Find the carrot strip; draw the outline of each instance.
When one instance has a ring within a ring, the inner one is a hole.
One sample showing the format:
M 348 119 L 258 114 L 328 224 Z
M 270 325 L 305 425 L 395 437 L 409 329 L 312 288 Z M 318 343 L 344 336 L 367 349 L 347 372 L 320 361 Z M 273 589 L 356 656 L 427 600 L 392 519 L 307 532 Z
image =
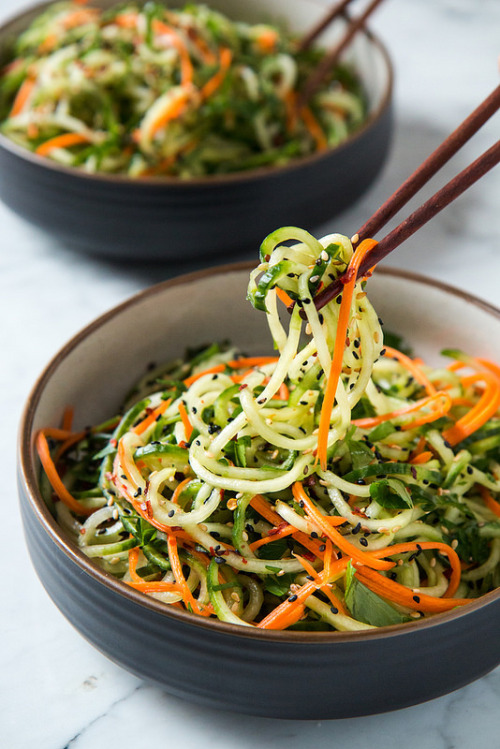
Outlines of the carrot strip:
M 180 116 L 183 112 L 191 95 L 190 91 L 186 89 L 179 92 L 178 95 L 170 99 L 165 108 L 152 125 L 151 128 L 151 134 L 154 135 L 170 121 Z
M 153 410 L 150 414 L 133 429 L 134 432 L 139 435 L 143 433 L 148 427 L 156 421 L 158 417 L 166 411 L 172 400 L 173 399 L 169 398 L 161 403 L 157 408 Z
M 214 366 L 190 376 L 183 381 L 186 386 L 189 387 L 200 378 L 208 374 L 214 374 L 222 372 L 228 367 L 234 369 L 239 369 L 257 367 L 278 361 L 278 357 L 262 356 L 260 357 L 244 357 Z
M 36 437 L 35 443 L 39 457 L 48 479 L 57 497 L 61 501 L 70 509 L 78 515 L 90 515 L 94 512 L 94 508 L 85 508 L 69 492 L 60 477 L 50 454 L 50 451 L 46 436 L 46 432 L 52 430 L 40 430 Z
M 453 596 L 459 586 L 461 574 L 461 563 L 457 553 L 450 545 L 440 542 L 408 542 L 396 544 L 382 549 L 376 550 L 372 552 L 375 557 L 385 557 L 412 551 L 418 551 L 428 549 L 437 549 L 448 556 L 449 563 L 452 571 L 447 590 L 443 595 L 445 598 Z
M 324 573 L 320 573 L 315 581 L 309 581 L 300 588 L 294 592 L 292 601 L 288 599 L 279 605 L 268 614 L 262 621 L 258 623 L 257 627 L 263 629 L 284 629 L 297 621 L 302 615 L 305 609 L 304 604 L 307 598 L 316 591 L 321 584 L 325 584 L 327 581 Z M 330 575 L 333 576 L 347 567 L 348 562 L 348 558 L 343 558 L 333 563 L 330 570 Z
M 331 414 L 342 369 L 343 357 L 354 289 L 360 264 L 364 257 L 377 243 L 374 239 L 368 239 L 361 242 L 351 259 L 347 272 L 348 280 L 344 287 L 340 309 L 335 340 L 334 352 L 324 397 L 320 418 L 317 453 L 322 469 L 326 470 L 328 441 Z
M 146 593 L 173 592 L 180 593 L 180 587 L 175 583 L 169 583 L 165 581 L 145 581 L 141 579 L 141 582 L 131 581 L 126 581 L 127 585 L 141 592 Z M 176 604 L 168 604 L 172 606 Z
M 438 613 L 448 611 L 456 607 L 470 603 L 473 599 L 436 598 L 419 592 L 417 593 L 395 581 L 389 579 L 374 570 L 370 569 L 366 566 L 358 567 L 358 562 L 353 562 L 357 569 L 355 575 L 374 592 L 383 597 L 417 611 L 421 611 L 427 613 Z
M 429 396 L 436 394 L 436 388 L 430 381 L 425 374 L 416 363 L 416 361 L 397 350 L 388 346 L 384 346 L 385 350 L 384 356 L 398 360 L 412 375 L 420 384 L 424 386 Z
M 282 303 L 287 307 L 288 307 L 293 304 L 293 300 L 292 299 L 287 293 L 287 292 L 277 286 L 276 285 L 275 290 L 276 294 Z
M 178 504 L 179 498 L 183 491 L 186 486 L 193 480 L 189 477 L 179 483 L 175 489 L 171 497 L 172 502 Z
M 122 13 L 118 15 L 113 19 L 113 23 L 123 28 L 131 28 L 135 29 L 137 27 L 138 19 L 139 17 L 137 13 L 129 12 L 125 13 Z
M 176 537 L 172 535 L 169 535 L 167 541 L 168 552 L 173 574 L 178 585 L 180 586 L 183 598 L 186 608 L 196 614 L 203 615 L 204 613 L 195 599 L 188 586 L 184 576 L 178 552 L 177 541 Z
M 271 54 L 275 50 L 277 42 L 279 38 L 278 33 L 273 29 L 269 28 L 263 30 L 256 39 L 256 44 L 259 51 L 264 54 Z
M 226 47 L 220 49 L 219 57 L 220 67 L 216 74 L 205 83 L 200 92 L 202 99 L 207 99 L 220 87 L 224 80 L 232 60 L 232 53 L 230 49 Z
M 359 549 L 350 542 L 332 526 L 325 519 L 325 518 L 316 508 L 300 482 L 295 482 L 292 488 L 293 494 L 296 500 L 304 507 L 309 518 L 319 527 L 326 537 L 330 539 L 343 553 L 355 560 L 375 569 L 390 569 L 395 565 L 391 562 L 385 562 L 376 558 L 372 552 L 364 552 Z
M 14 117 L 22 113 L 26 109 L 35 86 L 36 82 L 35 78 L 27 77 L 21 85 L 17 93 L 8 117 Z
M 193 428 L 191 424 L 183 401 L 180 401 L 178 408 L 184 428 L 185 434 L 188 442 L 193 432 Z
M 351 423 L 363 429 L 372 428 L 383 422 L 413 413 L 425 407 L 432 405 L 442 399 L 441 407 L 432 408 L 430 413 L 403 425 L 401 429 L 410 429 L 427 422 L 435 420 L 448 412 L 451 407 L 452 403 L 450 396 L 445 391 L 438 391 L 434 395 L 426 397 L 415 402 L 412 406 L 406 407 L 384 414 L 376 416 L 353 420 Z
M 317 150 L 322 151 L 327 149 L 328 143 L 325 135 L 319 123 L 309 107 L 303 107 L 300 111 L 300 115 L 313 139 L 315 141 Z
M 453 446 L 454 446 L 473 433 L 487 422 L 498 410 L 500 406 L 500 379 L 492 372 L 483 372 L 462 379 L 468 384 L 480 380 L 485 382 L 486 386 L 477 404 L 464 416 L 460 419 L 450 428 L 443 432 L 443 437 Z
M 133 582 L 144 582 L 143 578 L 137 574 L 136 570 L 140 551 L 139 546 L 129 550 L 128 558 L 129 566 L 129 573 L 131 577 Z
M 96 9 L 89 8 L 75 11 L 65 17 L 62 23 L 63 27 L 68 30 L 84 24 L 96 21 L 100 14 L 100 12 Z
M 35 153 L 41 156 L 46 156 L 52 151 L 57 148 L 66 148 L 84 143 L 88 143 L 90 140 L 88 136 L 82 133 L 66 133 L 47 140 L 36 149 Z
M 500 517 L 500 503 L 496 500 L 493 497 L 486 487 L 480 485 L 479 490 L 485 504 L 496 516 Z
M 416 465 L 425 463 L 432 459 L 433 455 L 430 451 L 425 451 L 410 459 L 408 462 L 413 465 Z
M 178 51 L 181 63 L 181 86 L 187 86 L 192 83 L 193 77 L 193 68 L 188 51 L 181 37 L 172 27 L 155 18 L 152 23 L 152 28 L 158 35 L 167 36 L 173 45 Z
M 282 528 L 276 529 L 272 534 L 257 540 L 251 543 L 248 547 L 253 551 L 254 551 L 262 546 L 279 539 L 293 534 L 297 530 L 294 526 L 284 523 Z

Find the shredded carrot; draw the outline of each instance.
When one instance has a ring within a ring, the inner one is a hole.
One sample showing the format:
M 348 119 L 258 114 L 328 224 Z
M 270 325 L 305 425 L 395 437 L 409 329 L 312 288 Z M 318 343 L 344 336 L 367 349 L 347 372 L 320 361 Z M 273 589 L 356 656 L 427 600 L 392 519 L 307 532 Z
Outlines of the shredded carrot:
M 152 23 L 153 30 L 159 35 L 167 37 L 172 44 L 177 50 L 179 54 L 181 65 L 181 85 L 186 87 L 193 82 L 193 68 L 188 51 L 183 40 L 174 28 L 155 18 Z
M 204 611 L 198 604 L 188 586 L 184 576 L 178 552 L 177 540 L 175 536 L 169 535 L 167 540 L 167 544 L 170 563 L 177 584 L 180 586 L 183 598 L 186 608 L 194 613 L 201 615 L 204 615 Z
M 46 156 L 52 151 L 57 148 L 65 148 L 89 142 L 90 140 L 88 136 L 82 133 L 66 133 L 52 138 L 39 145 L 34 152 L 41 156 Z
M 378 244 L 374 239 L 368 239 L 361 242 L 351 259 L 347 272 L 348 281 L 344 286 L 337 327 L 333 357 L 324 396 L 319 425 L 317 454 L 322 470 L 326 470 L 328 441 L 331 414 L 342 369 L 342 365 L 353 294 L 359 268 L 362 260 L 371 249 Z
M 493 497 L 489 490 L 485 487 L 480 485 L 479 490 L 485 504 L 496 516 L 500 517 L 500 503 L 496 500 Z
M 27 107 L 36 84 L 35 78 L 27 76 L 21 85 L 17 93 L 8 117 L 14 117 L 24 112 Z
M 469 385 L 476 381 L 484 381 L 485 387 L 483 392 L 476 405 L 466 414 L 461 418 L 451 427 L 443 432 L 443 438 L 447 440 L 452 446 L 454 446 L 473 433 L 487 422 L 498 410 L 500 406 L 500 378 L 492 371 L 481 371 L 476 374 L 462 379 L 463 385 Z
M 189 387 L 195 382 L 202 377 L 208 374 L 214 374 L 222 372 L 228 367 L 234 369 L 238 369 L 256 367 L 262 366 L 269 363 L 278 362 L 278 357 L 262 356 L 260 357 L 241 357 L 240 359 L 232 360 L 226 363 L 220 364 L 207 369 L 190 376 L 183 381 L 187 388 Z
M 280 387 L 277 394 L 277 397 L 279 400 L 288 401 L 290 394 L 289 389 L 285 383 L 283 382 Z
M 169 399 L 162 401 L 160 405 L 150 413 L 148 415 L 145 419 L 135 426 L 133 430 L 136 434 L 140 435 L 152 424 L 157 420 L 159 416 L 165 412 L 172 401 L 170 397 Z
M 183 401 L 180 401 L 178 408 L 184 428 L 186 439 L 188 442 L 193 432 L 193 428 L 189 420 L 185 405 Z
M 264 54 L 270 54 L 276 49 L 276 45 L 279 38 L 278 33 L 273 29 L 269 28 L 264 30 L 260 33 L 256 39 L 256 45 L 259 51 Z
M 449 544 L 434 541 L 426 542 L 409 542 L 396 544 L 382 549 L 378 549 L 372 552 L 375 557 L 385 557 L 408 552 L 417 552 L 428 549 L 436 549 L 447 555 L 451 569 L 451 575 L 448 587 L 442 597 L 449 597 L 453 596 L 459 586 L 461 573 L 461 563 L 457 553 Z
M 414 360 L 399 351 L 388 346 L 384 346 L 385 350 L 385 357 L 396 359 L 411 373 L 415 380 L 425 387 L 428 395 L 434 395 L 436 392 L 436 388 L 430 381 Z
M 292 299 L 287 293 L 287 292 L 277 286 L 276 285 L 275 290 L 276 294 L 282 303 L 287 307 L 288 307 L 293 304 L 293 300 Z
M 316 118 L 309 107 L 303 107 L 300 111 L 300 115 L 307 129 L 315 142 L 318 151 L 327 150 L 328 144 L 325 134 Z
M 205 83 L 200 92 L 202 99 L 207 99 L 220 87 L 224 80 L 232 60 L 232 53 L 230 49 L 226 47 L 220 48 L 220 67 L 216 74 Z
M 115 24 L 123 28 L 131 28 L 136 29 L 138 20 L 139 17 L 137 13 L 128 12 L 126 13 L 122 13 L 116 16 L 113 21 Z
M 284 523 L 283 522 L 282 527 L 278 527 L 277 529 L 273 529 L 273 534 L 262 538 L 255 541 L 250 544 L 249 547 L 252 551 L 254 551 L 262 546 L 284 537 L 288 536 L 294 533 L 297 529 L 292 525 Z
M 63 27 L 68 30 L 94 21 L 99 17 L 99 10 L 97 9 L 88 8 L 75 11 L 67 15 L 62 22 Z
M 129 566 L 129 572 L 130 576 L 134 582 L 144 582 L 143 578 L 142 578 L 137 574 L 136 570 L 138 562 L 140 551 L 139 546 L 129 550 L 128 558 Z
M 417 465 L 427 463 L 433 456 L 432 452 L 428 451 L 424 451 L 410 459 L 408 462 L 413 465 Z
M 36 437 L 36 446 L 40 460 L 49 481 L 57 497 L 61 501 L 70 509 L 78 515 L 90 515 L 94 512 L 94 508 L 86 508 L 82 506 L 78 500 L 73 497 L 61 480 L 51 456 L 49 446 L 47 440 L 47 435 L 53 430 L 40 430 Z
M 294 601 L 288 599 L 271 611 L 262 621 L 258 623 L 257 627 L 263 629 L 285 629 L 298 620 L 304 612 L 305 608 L 304 604 L 308 597 L 316 591 L 320 585 L 325 584 L 327 580 L 324 573 L 320 573 L 315 580 L 306 582 L 300 589 L 294 591 Z M 348 558 L 343 558 L 331 564 L 330 573 L 332 577 L 347 567 L 348 562 Z
M 330 524 L 325 520 L 325 516 L 317 510 L 312 501 L 300 482 L 295 482 L 292 488 L 293 494 L 297 502 L 301 503 L 310 519 L 319 527 L 326 537 L 330 539 L 343 553 L 355 560 L 375 569 L 386 570 L 394 566 L 393 562 L 387 562 L 377 559 L 373 553 L 361 551 L 349 541 Z
M 402 425 L 403 430 L 414 428 L 419 425 L 433 421 L 447 413 L 451 407 L 452 403 L 450 396 L 445 391 L 438 391 L 434 395 L 426 397 L 415 402 L 412 406 L 406 407 L 381 415 L 353 420 L 352 423 L 357 426 L 364 429 L 372 428 L 383 422 L 419 411 L 426 407 L 430 407 L 430 412 Z
M 436 613 L 448 611 L 456 607 L 469 603 L 474 599 L 438 598 L 424 594 L 420 590 L 416 592 L 397 582 L 392 580 L 365 566 L 358 566 L 358 562 L 353 562 L 357 569 L 356 576 L 368 587 L 374 592 L 383 597 L 412 609 L 426 613 Z
M 274 526 L 279 526 L 283 521 L 280 515 L 273 510 L 269 501 L 259 494 L 255 494 L 250 501 L 250 505 L 263 517 Z
M 187 485 L 191 482 L 191 478 L 189 477 L 179 483 L 175 489 L 171 497 L 172 502 L 177 504 L 180 496 Z

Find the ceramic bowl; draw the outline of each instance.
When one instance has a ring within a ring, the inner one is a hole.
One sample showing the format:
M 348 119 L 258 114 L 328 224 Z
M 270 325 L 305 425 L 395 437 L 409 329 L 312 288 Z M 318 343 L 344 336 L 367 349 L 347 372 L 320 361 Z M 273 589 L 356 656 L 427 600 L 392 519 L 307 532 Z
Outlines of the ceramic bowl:
M 76 336 L 56 355 L 39 379 L 30 395 L 21 425 L 18 474 L 21 509 L 28 551 L 43 585 L 59 609 L 86 639 L 122 667 L 178 696 L 213 707 L 270 717 L 310 719 L 342 718 L 382 712 L 419 703 L 457 689 L 487 672 L 500 663 L 500 589 L 464 607 L 421 622 L 356 633 L 254 630 L 193 616 L 143 595 L 96 567 L 61 530 L 45 505 L 38 488 L 39 467 L 32 439 L 40 427 L 59 424 L 65 405 L 75 404 L 76 428 L 101 421 L 115 412 L 122 397 L 151 361 L 169 360 L 183 353 L 185 347 L 228 338 L 250 354 L 268 352 L 270 341 L 264 314 L 254 311 L 244 297 L 250 266 L 241 264 L 186 275 L 151 288 L 99 318 Z M 368 291 L 387 328 L 400 332 L 426 360 L 437 364 L 442 347 L 459 348 L 500 361 L 500 311 L 470 296 L 413 274 L 381 269 L 369 282 Z
M 369 31 L 358 34 L 346 58 L 354 62 L 363 80 L 369 100 L 369 115 L 364 125 L 338 148 L 296 160 L 288 165 L 187 181 L 169 177 L 132 179 L 125 176 L 91 175 L 75 169 L 65 167 L 27 151 L 0 134 L 0 198 L 14 211 L 56 237 L 63 243 L 86 252 L 138 261 L 152 259 L 168 261 L 223 256 L 230 261 L 238 259 L 238 254 L 259 246 L 261 239 L 277 226 L 291 224 L 312 228 L 336 214 L 357 199 L 372 183 L 385 161 L 392 132 L 392 66 L 383 45 Z M 285 19 L 289 27 L 299 33 L 312 27 L 325 10 L 324 5 L 314 0 L 252 0 L 251 4 L 231 0 L 212 0 L 210 4 L 232 17 L 253 22 L 268 18 Z M 0 63 L 11 43 L 49 2 L 22 13 L 0 28 Z M 342 21 L 322 37 L 321 43 L 328 47 L 344 27 Z M 94 5 L 106 7 L 116 4 L 116 0 L 95 0 Z

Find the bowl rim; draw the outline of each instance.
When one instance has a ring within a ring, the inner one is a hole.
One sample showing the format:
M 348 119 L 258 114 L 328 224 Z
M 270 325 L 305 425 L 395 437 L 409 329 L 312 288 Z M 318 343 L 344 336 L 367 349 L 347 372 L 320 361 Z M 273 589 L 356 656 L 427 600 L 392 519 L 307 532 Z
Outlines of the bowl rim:
M 19 145 L 0 132 L 0 148 L 26 161 L 39 168 L 46 168 L 50 171 L 85 181 L 97 180 L 104 184 L 137 186 L 141 189 L 158 187 L 175 188 L 187 190 L 218 185 L 252 182 L 268 177 L 281 176 L 316 164 L 350 147 L 363 137 L 369 130 L 379 122 L 386 111 L 390 108 L 394 87 L 394 67 L 387 49 L 379 37 L 367 27 L 359 31 L 380 53 L 387 72 L 387 81 L 378 105 L 369 115 L 358 130 L 353 132 L 340 145 L 295 159 L 282 165 L 256 168 L 232 173 L 184 179 L 166 176 L 150 176 L 135 178 L 122 174 L 89 173 L 74 167 L 69 167 L 38 155 Z M 10 27 L 18 24 L 24 17 L 43 10 L 53 4 L 55 0 L 44 0 L 26 8 L 21 12 L 10 16 L 0 26 L 0 42 L 5 34 L 9 33 Z M 302 0 L 312 4 L 324 7 L 318 0 Z
M 253 262 L 244 261 L 201 270 L 173 278 L 142 290 L 96 318 L 71 338 L 51 359 L 36 381 L 29 395 L 22 414 L 18 436 L 18 469 L 29 504 L 42 528 L 63 553 L 84 572 L 119 596 L 156 614 L 203 629 L 238 637 L 257 639 L 264 642 L 299 643 L 306 645 L 368 641 L 397 636 L 409 636 L 417 631 L 432 628 L 459 619 L 500 600 L 500 588 L 486 594 L 466 606 L 433 616 L 424 620 L 354 632 L 322 632 L 261 630 L 197 616 L 173 607 L 137 591 L 98 567 L 75 544 L 53 517 L 43 499 L 38 486 L 38 470 L 31 458 L 33 446 L 33 419 L 47 382 L 63 360 L 85 339 L 121 313 L 148 298 L 180 285 L 187 285 L 205 278 L 227 273 L 249 271 L 255 266 Z M 441 290 L 481 309 L 500 320 L 500 309 L 477 297 L 450 285 L 413 272 L 389 267 L 376 269 L 376 275 L 408 281 Z

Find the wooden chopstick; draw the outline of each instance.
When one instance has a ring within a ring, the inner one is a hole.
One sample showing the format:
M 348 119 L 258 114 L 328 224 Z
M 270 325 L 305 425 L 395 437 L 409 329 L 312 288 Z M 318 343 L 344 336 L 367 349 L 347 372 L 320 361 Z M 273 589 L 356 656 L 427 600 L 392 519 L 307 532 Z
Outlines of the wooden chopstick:
M 301 51 L 308 49 L 315 40 L 336 18 L 341 16 L 346 8 L 353 0 L 341 0 L 337 4 L 332 7 L 325 15 L 300 41 L 298 45 L 298 50 Z
M 349 44 L 355 35 L 363 26 L 368 18 L 383 0 L 371 0 L 364 12 L 358 17 L 351 19 L 344 34 L 338 42 L 321 60 L 318 65 L 313 71 L 304 84 L 303 88 L 299 95 L 297 105 L 299 109 L 305 106 L 325 78 L 336 63 L 342 53 Z M 315 28 L 319 29 L 318 34 L 322 30 L 335 18 L 342 13 L 348 2 L 342 2 Z
M 360 239 L 371 237 L 415 195 L 421 188 L 470 138 L 500 107 L 500 85 L 482 103 L 423 163 L 363 226 L 356 237 L 356 244 Z M 388 234 L 366 255 L 359 269 L 359 278 L 369 273 L 370 269 L 384 258 L 500 162 L 500 139 L 484 153 L 451 180 Z M 316 308 L 320 309 L 342 291 L 343 281 L 342 276 L 316 295 L 314 301 Z

